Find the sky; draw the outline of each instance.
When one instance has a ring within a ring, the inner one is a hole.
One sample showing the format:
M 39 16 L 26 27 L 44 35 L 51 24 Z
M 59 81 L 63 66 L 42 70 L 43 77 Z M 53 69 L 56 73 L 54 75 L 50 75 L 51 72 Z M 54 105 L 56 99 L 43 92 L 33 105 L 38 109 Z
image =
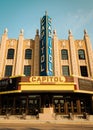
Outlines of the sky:
M 49 16 L 52 18 L 52 30 L 56 29 L 57 35 L 59 39 L 68 39 L 68 32 L 69 28 L 71 30 L 74 37 L 74 39 L 83 39 L 84 35 L 84 29 L 86 29 L 90 38 L 93 47 L 93 0 L 0 0 L 0 40 L 3 33 L 4 33 L 4 29 L 7 28 L 8 30 L 8 38 L 11 38 L 18 39 L 20 32 L 21 29 L 24 29 L 24 38 L 27 39 L 35 39 L 36 29 L 39 29 L 40 31 L 40 18 L 41 18 L 45 15 L 45 11 L 47 11 Z

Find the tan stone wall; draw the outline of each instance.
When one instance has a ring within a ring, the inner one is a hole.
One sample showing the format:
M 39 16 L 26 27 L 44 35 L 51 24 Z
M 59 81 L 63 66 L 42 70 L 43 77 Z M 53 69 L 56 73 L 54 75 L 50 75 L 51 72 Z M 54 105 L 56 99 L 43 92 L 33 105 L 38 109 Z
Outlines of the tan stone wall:
M 24 35 L 22 34 L 19 35 L 19 39 L 8 39 L 7 33 L 4 33 L 2 36 L 0 47 L 0 77 L 4 77 L 5 71 L 5 66 L 8 65 L 13 65 L 13 68 L 12 75 L 23 75 L 24 73 L 24 65 L 31 65 L 31 75 L 34 76 L 39 76 L 39 61 L 40 45 L 40 39 L 38 33 L 36 34 L 35 39 L 36 40 L 28 39 L 24 39 Z M 84 34 L 84 39 L 82 40 L 74 40 L 72 34 L 69 34 L 69 36 L 68 40 L 59 40 L 56 34 L 57 33 L 54 33 L 53 38 L 53 59 L 54 67 L 53 65 L 54 70 L 54 74 L 55 76 L 59 76 L 63 75 L 62 69 L 62 65 L 67 65 L 69 66 L 70 74 L 81 76 L 80 66 L 87 66 L 88 73 L 88 77 L 93 77 L 93 53 L 90 40 L 88 35 L 86 34 Z M 32 59 L 30 60 L 25 59 L 25 49 L 32 49 Z M 61 57 L 61 50 L 63 49 L 67 49 L 68 51 L 68 60 L 62 60 Z M 10 48 L 14 49 L 15 51 L 14 59 L 7 59 L 7 53 Z M 79 49 L 83 49 L 85 52 L 85 60 L 79 60 L 78 55 L 78 51 Z
M 31 65 L 31 75 L 33 75 L 34 71 L 33 72 L 34 65 L 33 67 L 34 61 L 34 40 L 24 40 L 23 45 L 23 61 L 22 72 L 24 72 L 24 65 Z M 32 49 L 32 59 L 25 59 L 25 50 L 28 49 Z
M 8 39 L 6 42 L 6 46 L 5 55 L 4 62 L 5 60 L 4 65 L 4 70 L 3 68 L 4 72 L 3 70 L 3 77 L 5 73 L 5 66 L 8 65 L 12 65 L 13 67 L 12 75 L 16 75 L 15 74 L 16 60 L 16 55 L 18 42 L 16 39 Z M 9 49 L 14 49 L 15 51 L 14 59 L 7 59 L 8 48 Z
M 59 40 L 59 45 L 58 43 L 59 47 L 59 52 L 60 56 L 59 54 L 60 64 L 60 71 L 61 73 L 59 74 L 63 75 L 62 70 L 62 66 L 66 65 L 69 66 L 70 70 L 69 68 L 70 72 L 71 75 L 71 64 L 70 60 L 71 62 L 70 55 L 69 44 L 68 40 Z M 68 50 L 68 60 L 62 60 L 61 57 L 61 50 L 64 49 Z
M 86 45 L 84 40 L 75 40 L 75 44 L 76 56 L 78 64 L 78 67 L 79 75 L 81 75 L 80 68 L 80 66 L 87 66 L 88 74 L 90 78 L 90 75 L 89 68 L 88 57 L 87 52 Z M 78 55 L 78 51 L 79 49 L 83 49 L 85 52 L 85 60 L 79 60 Z
M 12 75 L 12 76 L 15 75 L 23 75 L 24 73 L 24 65 L 31 65 L 31 75 L 35 74 L 34 73 L 33 69 L 34 67 L 34 40 L 28 39 L 26 40 L 25 38 L 25 41 L 23 35 L 20 35 L 18 40 L 14 39 L 7 39 L 6 41 L 6 36 L 3 36 L 2 40 L 1 40 L 0 55 L 1 56 L 0 59 L 1 59 L 0 62 L 0 77 L 4 77 L 5 73 L 5 69 L 6 65 L 11 65 L 13 66 Z M 30 60 L 25 59 L 25 49 L 32 49 L 32 59 Z M 7 59 L 7 55 L 8 49 L 14 49 L 15 51 L 14 55 L 14 59 Z
M 86 66 L 87 68 L 88 73 L 88 77 L 93 77 L 93 53 L 90 40 L 88 34 L 86 38 L 87 39 L 74 40 L 73 35 L 71 34 L 69 34 L 69 36 L 68 40 L 59 40 L 57 41 L 54 37 L 53 40 L 54 56 L 54 71 L 55 75 L 58 70 L 59 74 L 59 75 L 63 75 L 62 71 L 62 67 L 64 64 L 64 66 L 68 65 L 69 66 L 70 74 L 70 75 L 74 75 L 81 76 L 81 73 L 80 66 Z M 61 50 L 63 49 L 67 49 L 68 51 L 68 60 L 62 60 L 61 57 Z M 79 49 L 83 49 L 85 52 L 85 60 L 80 60 L 78 56 L 78 51 Z M 58 53 L 57 51 L 58 48 Z

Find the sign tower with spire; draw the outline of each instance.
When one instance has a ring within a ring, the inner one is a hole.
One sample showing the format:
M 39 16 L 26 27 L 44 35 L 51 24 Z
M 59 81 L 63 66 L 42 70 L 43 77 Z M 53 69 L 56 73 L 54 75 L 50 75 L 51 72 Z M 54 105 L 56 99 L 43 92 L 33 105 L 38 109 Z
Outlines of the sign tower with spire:
M 51 19 L 48 15 L 46 10 L 44 17 L 43 15 L 43 18 L 41 18 L 40 25 L 41 23 L 40 28 L 41 26 L 40 31 L 40 75 L 43 76 L 53 76 L 53 57 L 52 42 L 52 28 L 51 23 Z

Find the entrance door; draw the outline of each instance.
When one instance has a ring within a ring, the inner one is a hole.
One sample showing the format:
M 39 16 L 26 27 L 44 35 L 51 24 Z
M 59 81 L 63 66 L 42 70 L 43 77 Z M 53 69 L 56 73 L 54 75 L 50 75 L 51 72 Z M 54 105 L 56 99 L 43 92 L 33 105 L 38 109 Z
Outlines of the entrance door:
M 65 112 L 65 100 L 62 98 L 55 98 L 53 99 L 54 111 L 56 113 L 60 113 L 61 114 Z
M 80 99 L 81 112 L 82 113 L 86 112 L 89 113 L 90 113 L 90 108 L 89 101 L 87 100 L 82 99 L 81 101 Z
M 29 98 L 28 101 L 28 114 L 33 115 L 35 115 L 35 111 L 38 110 L 39 113 L 40 111 L 41 104 L 40 101 L 40 97 L 35 97 L 37 98 L 31 97 L 33 98 Z
M 74 105 L 73 100 L 65 98 L 66 97 L 63 98 L 62 96 L 58 96 L 53 99 L 54 111 L 55 113 L 64 114 L 74 113 Z
M 20 96 L 19 98 L 19 96 L 15 98 L 14 105 L 15 103 L 14 108 L 14 114 L 19 114 L 17 115 L 24 113 L 26 113 L 27 99 L 27 97 L 25 96 Z
M 50 105 L 50 99 L 49 95 L 45 95 L 45 100 L 44 98 L 45 102 L 44 100 L 45 106 L 47 109 Z

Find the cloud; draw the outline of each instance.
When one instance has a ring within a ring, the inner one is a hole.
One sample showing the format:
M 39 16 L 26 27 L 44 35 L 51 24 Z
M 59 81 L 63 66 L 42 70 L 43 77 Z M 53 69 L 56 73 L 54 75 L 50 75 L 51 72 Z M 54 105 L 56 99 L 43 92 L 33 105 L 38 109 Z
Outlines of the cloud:
M 78 10 L 78 11 L 73 13 L 69 13 L 67 16 L 67 19 L 66 28 L 71 28 L 71 29 L 74 33 L 81 28 L 86 27 L 87 27 L 88 24 L 92 22 L 93 18 L 93 10 L 87 11 L 87 12 L 83 10 Z M 91 24 L 90 26 L 92 26 Z

